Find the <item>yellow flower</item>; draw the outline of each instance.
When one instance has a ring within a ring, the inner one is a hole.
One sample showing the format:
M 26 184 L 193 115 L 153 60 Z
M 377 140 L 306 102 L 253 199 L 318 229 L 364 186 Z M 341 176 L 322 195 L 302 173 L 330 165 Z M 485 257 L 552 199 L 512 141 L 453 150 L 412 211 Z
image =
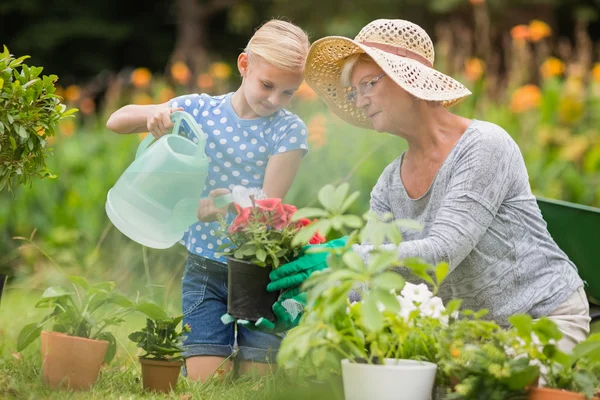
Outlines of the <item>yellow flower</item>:
M 196 82 L 198 87 L 202 90 L 206 91 L 210 91 L 210 89 L 212 89 L 214 83 L 212 77 L 208 74 L 204 73 L 199 75 Z
M 140 142 L 144 140 L 142 139 L 146 139 L 145 138 L 149 133 L 150 132 L 146 132 L 138 134 L 138 139 L 139 137 Z
M 513 40 L 518 41 L 525 41 L 529 39 L 530 35 L 529 31 L 529 27 L 526 25 L 517 25 L 512 28 L 510 32 L 513 39 Z
M 559 59 L 554 57 L 550 57 L 542 64 L 540 68 L 540 72 L 543 78 L 547 79 L 551 78 L 555 76 L 560 76 L 564 73 L 565 67 L 564 63 Z
M 161 89 L 158 96 L 159 102 L 160 103 L 164 103 L 174 98 L 175 96 L 175 92 L 169 87 L 164 87 L 166 88 Z
M 230 77 L 232 71 L 229 65 L 225 63 L 221 62 L 215 62 L 210 66 L 209 70 L 209 74 L 216 79 L 226 80 L 226 79 Z
M 40 136 L 44 136 L 46 133 L 44 128 L 40 126 L 39 125 L 36 129 L 36 133 Z
M 131 75 L 131 81 L 134 86 L 138 88 L 143 88 L 148 87 L 150 83 L 152 78 L 152 74 L 148 68 L 142 67 L 134 69 Z
M 74 102 L 78 100 L 79 99 L 81 95 L 80 88 L 76 85 L 71 85 L 66 88 L 65 93 L 65 99 L 70 102 Z
M 580 161 L 589 147 L 589 140 L 584 136 L 576 136 L 564 147 L 560 150 L 559 157 L 560 159 L 565 161 L 574 162 Z
M 513 94 L 511 98 L 510 108 L 513 112 L 517 113 L 521 113 L 531 109 L 539 107 L 542 97 L 541 92 L 538 86 L 532 84 L 528 84 L 516 90 Z
M 177 83 L 182 84 L 187 84 L 191 77 L 191 73 L 187 65 L 183 62 L 179 61 L 174 63 L 171 67 L 171 76 Z
M 465 73 L 467 78 L 471 81 L 476 81 L 480 79 L 484 72 L 486 67 L 484 62 L 478 58 L 474 57 L 469 59 L 465 63 Z
M 560 120 L 564 123 L 570 124 L 575 122 L 579 120 L 583 115 L 584 111 L 584 104 L 582 100 L 577 96 L 569 95 L 564 95 L 560 100 L 558 107 L 559 114 Z
M 592 71 L 592 76 L 595 81 L 600 83 L 600 63 L 595 63 L 593 68 Z
M 544 38 L 551 36 L 552 31 L 549 25 L 543 21 L 537 20 L 532 20 L 529 25 L 529 31 L 530 41 L 537 42 Z

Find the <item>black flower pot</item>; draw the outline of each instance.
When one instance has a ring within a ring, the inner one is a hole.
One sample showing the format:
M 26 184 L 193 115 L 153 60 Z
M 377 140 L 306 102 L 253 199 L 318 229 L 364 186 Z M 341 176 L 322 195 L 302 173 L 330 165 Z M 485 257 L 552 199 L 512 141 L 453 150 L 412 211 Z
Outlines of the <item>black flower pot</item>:
M 275 321 L 275 316 L 272 310 L 272 306 L 278 300 L 279 292 L 269 292 L 265 289 L 270 282 L 269 274 L 272 270 L 271 267 L 261 267 L 250 262 L 236 259 L 231 257 L 228 261 L 228 313 L 236 319 L 243 319 L 254 322 L 263 317 L 273 322 Z

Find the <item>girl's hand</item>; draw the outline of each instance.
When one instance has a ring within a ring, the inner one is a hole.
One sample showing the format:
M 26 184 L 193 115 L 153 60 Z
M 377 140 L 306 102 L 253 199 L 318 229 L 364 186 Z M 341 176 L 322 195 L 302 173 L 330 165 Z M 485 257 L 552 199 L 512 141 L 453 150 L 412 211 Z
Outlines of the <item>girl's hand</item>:
M 183 108 L 180 107 L 176 108 L 172 108 L 168 107 L 161 109 L 152 115 L 147 121 L 147 128 L 150 133 L 157 139 L 162 136 L 170 132 L 174 125 L 170 117 L 170 113 L 177 111 L 183 111 Z
M 228 214 L 228 206 L 221 208 L 217 208 L 214 206 L 213 197 L 217 197 L 223 195 L 229 194 L 231 191 L 225 188 L 221 188 L 219 189 L 215 189 L 210 192 L 208 198 L 201 199 L 199 203 L 199 207 L 197 213 L 198 220 L 202 222 L 212 222 L 218 220 L 218 216 L 220 215 L 224 217 Z

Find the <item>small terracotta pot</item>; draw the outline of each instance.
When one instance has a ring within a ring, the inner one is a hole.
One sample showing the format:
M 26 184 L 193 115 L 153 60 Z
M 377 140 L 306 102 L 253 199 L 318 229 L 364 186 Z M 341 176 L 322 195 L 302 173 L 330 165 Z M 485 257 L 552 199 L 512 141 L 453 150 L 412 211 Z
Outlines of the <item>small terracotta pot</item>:
M 544 388 L 537 387 L 529 389 L 529 393 L 528 400 L 587 400 L 584 394 L 556 389 Z
M 96 383 L 109 343 L 108 341 L 90 339 L 65 335 L 61 333 L 44 331 L 41 334 L 41 343 L 43 382 L 53 388 L 69 388 L 75 390 L 88 390 Z
M 159 392 L 168 393 L 171 389 L 175 390 L 183 361 L 161 361 L 150 359 L 138 358 L 142 366 L 143 389 L 151 390 Z

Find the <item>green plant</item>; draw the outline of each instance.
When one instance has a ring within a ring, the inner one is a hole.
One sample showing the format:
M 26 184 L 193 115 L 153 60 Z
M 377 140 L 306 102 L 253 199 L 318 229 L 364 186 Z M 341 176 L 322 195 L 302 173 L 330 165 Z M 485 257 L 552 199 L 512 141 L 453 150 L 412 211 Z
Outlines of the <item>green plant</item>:
M 4 49 L 0 56 L 0 191 L 6 186 L 11 193 L 16 180 L 20 185 L 30 183 L 33 176 L 42 177 L 54 177 L 46 168 L 45 158 L 50 150 L 47 146 L 47 138 L 54 136 L 60 120 L 69 116 L 76 112 L 75 108 L 67 110 L 65 105 L 61 104 L 61 98 L 55 94 L 55 88 L 54 84 L 58 79 L 56 75 L 40 76 L 43 68 L 33 66 L 29 67 L 22 62 L 30 56 L 23 56 L 15 59 L 4 45 Z
M 22 328 L 19 334 L 17 342 L 17 350 L 21 351 L 31 344 L 40 334 L 44 326 L 48 323 L 53 323 L 51 330 L 72 336 L 109 341 L 109 346 L 105 358 L 107 363 L 113 359 L 116 353 L 116 340 L 112 333 L 106 331 L 107 327 L 118 325 L 124 322 L 124 317 L 134 311 L 142 312 L 152 318 L 161 319 L 169 318 L 163 310 L 153 303 L 147 302 L 135 303 L 124 296 L 114 291 L 114 282 L 101 282 L 93 285 L 81 276 L 68 276 L 69 281 L 73 284 L 73 290 L 69 291 L 60 286 L 52 286 L 45 290 L 41 299 L 36 303 L 35 308 L 48 308 L 53 311 L 40 321 L 31 323 Z
M 146 319 L 146 325 L 142 330 L 131 333 L 128 337 L 132 341 L 138 344 L 136 346 L 141 348 L 147 353 L 141 356 L 143 358 L 167 361 L 176 361 L 182 358 L 180 353 L 184 351 L 182 347 L 182 343 L 185 338 L 184 334 L 191 331 L 190 325 L 185 324 L 180 331 L 177 328 L 184 316 L 179 316 L 161 320 Z
M 302 245 L 307 243 L 316 244 L 324 242 L 325 238 L 317 232 L 313 233 L 304 243 L 293 242 L 294 237 L 302 227 L 312 223 L 309 219 L 303 218 L 291 220 L 297 210 L 295 206 L 281 203 L 281 199 L 273 198 L 258 200 L 252 199 L 252 206 L 243 208 L 235 204 L 238 215 L 230 225 L 221 217 L 219 233 L 227 241 L 218 248 L 225 251 L 218 254 L 225 255 L 232 255 L 237 259 L 246 260 L 262 267 L 269 266 L 276 269 L 279 265 L 292 261 L 299 255 L 302 249 Z
M 593 397 L 596 389 L 600 384 L 600 334 L 593 334 L 584 341 L 576 345 L 570 355 L 559 349 L 557 343 L 563 337 L 555 323 L 545 317 L 535 321 L 528 315 L 512 316 L 510 320 L 518 331 L 521 339 L 528 346 L 528 356 L 540 366 L 541 372 L 540 376 L 544 381 L 544 387 L 565 390 L 584 394 L 588 398 Z
M 434 266 L 415 258 L 401 260 L 395 248 L 402 240 L 401 228 L 421 229 L 419 224 L 412 221 L 383 219 L 368 214 L 363 217 L 344 214 L 358 197 L 358 191 L 348 195 L 350 185 L 344 184 L 337 187 L 326 185 L 319 193 L 319 200 L 324 208 L 307 208 L 299 210 L 293 219 L 320 217 L 320 220 L 302 229 L 293 240 L 300 244 L 318 232 L 327 235 L 333 230 L 348 235 L 347 246 L 340 248 L 319 250 L 330 252 L 327 269 L 313 273 L 304 286 L 308 296 L 308 305 L 300 325 L 286 334 L 277 358 L 284 367 L 291 367 L 304 362 L 310 362 L 315 369 L 326 373 L 339 371 L 339 358 L 382 364 L 384 358 L 406 358 L 435 361 L 436 357 L 436 337 L 460 303 L 454 302 L 448 304 L 448 309 L 444 308 L 439 298 L 433 297 L 448 271 L 448 265 L 444 263 Z M 403 267 L 433 287 L 433 293 L 424 285 L 406 285 L 403 277 L 394 270 Z M 365 259 L 351 248 L 359 241 L 373 244 L 373 249 Z M 353 291 L 361 291 L 362 301 L 351 304 L 348 299 Z M 415 293 L 417 289 L 421 290 L 420 297 Z M 386 243 L 392 246 L 379 246 Z

